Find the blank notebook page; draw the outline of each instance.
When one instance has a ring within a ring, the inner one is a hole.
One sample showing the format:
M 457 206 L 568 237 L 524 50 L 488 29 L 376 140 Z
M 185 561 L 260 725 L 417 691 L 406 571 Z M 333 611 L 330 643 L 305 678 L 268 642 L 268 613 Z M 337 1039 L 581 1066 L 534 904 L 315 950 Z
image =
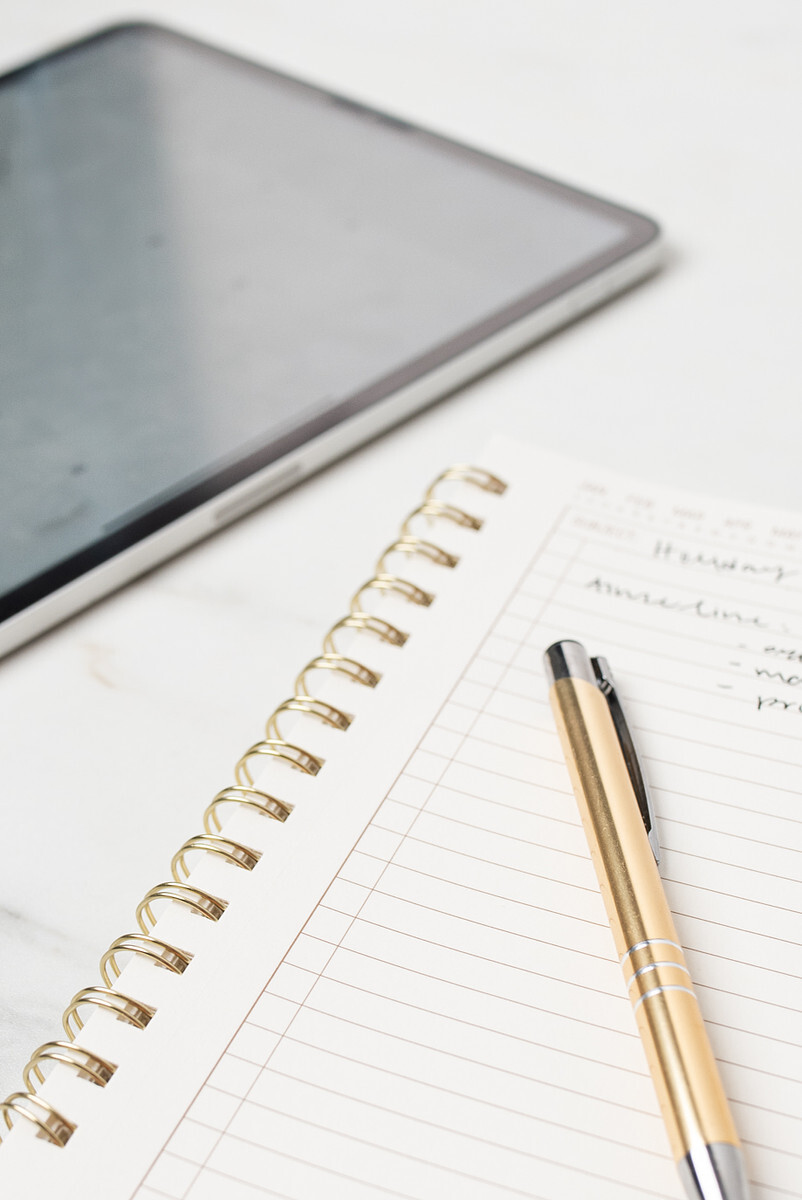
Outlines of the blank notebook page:
M 442 609 L 415 616 L 422 640 L 455 644 L 440 662 L 433 649 L 375 696 L 376 733 L 361 814 L 347 812 L 353 766 L 332 761 L 311 786 L 340 808 L 341 848 L 333 868 L 322 853 L 284 890 L 287 905 L 302 917 L 247 984 L 228 976 L 240 995 L 225 1009 L 182 1006 L 185 1051 L 160 1043 L 159 1085 L 126 1103 L 147 1106 L 146 1150 L 134 1150 L 137 1118 L 111 1140 L 104 1195 L 150 1200 L 313 1200 L 320 1197 L 489 1200 L 506 1197 L 679 1200 L 681 1193 L 549 708 L 541 655 L 551 641 L 572 637 L 609 658 L 640 749 L 657 813 L 662 876 L 739 1132 L 757 1200 L 797 1197 L 802 1171 L 802 1050 L 800 1046 L 802 699 L 802 520 L 677 494 L 496 441 L 481 461 L 510 484 L 504 497 L 476 497 L 489 519 L 480 533 L 460 536 L 465 558 L 450 575 Z M 248 957 L 281 897 L 265 882 L 260 900 L 254 887 L 263 862 L 237 892 L 238 919 L 226 936 L 226 916 L 199 956 Z M 65 1160 L 70 1153 L 36 1143 L 26 1154 Z M 401 603 L 376 609 L 400 625 L 409 615 Z M 269 830 L 275 845 L 299 817 L 302 802 L 285 826 Z M 100 1096 L 86 1122 L 101 1129 L 104 1094 Z M 443 522 L 427 536 L 447 544 L 451 535 Z M 402 693 L 419 719 L 406 721 Z

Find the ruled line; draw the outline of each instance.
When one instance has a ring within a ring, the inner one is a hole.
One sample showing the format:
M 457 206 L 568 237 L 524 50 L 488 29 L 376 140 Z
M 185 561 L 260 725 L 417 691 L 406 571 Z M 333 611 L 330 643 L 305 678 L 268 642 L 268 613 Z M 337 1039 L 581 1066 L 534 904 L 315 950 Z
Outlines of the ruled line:
M 476 1096 L 472 1094 L 444 1087 L 429 1080 L 395 1071 L 383 1066 L 378 1066 L 369 1060 L 357 1058 L 300 1038 L 296 1035 L 287 1040 L 301 1045 L 318 1053 L 337 1058 L 355 1065 L 365 1067 L 376 1073 L 402 1079 L 415 1085 L 449 1095 L 453 1095 L 507 1114 L 532 1119 L 532 1113 L 525 1109 L 518 1109 L 489 1100 L 486 1096 Z M 578 1132 L 588 1137 L 627 1148 L 631 1148 L 631 1141 L 620 1141 L 607 1135 L 602 1135 L 584 1126 L 567 1125 L 539 1114 L 537 1119 L 549 1125 L 571 1132 Z M 774 1116 L 786 1116 L 782 1112 L 756 1105 L 748 1101 L 737 1100 L 733 1102 L 744 1108 L 752 1108 Z M 595 1101 L 599 1098 L 563 1086 L 560 1090 L 585 1100 Z M 643 1116 L 657 1126 L 661 1124 L 661 1119 L 654 1114 L 644 1113 Z M 769 1150 L 779 1150 L 783 1153 L 791 1153 L 780 1148 L 752 1142 L 756 1145 L 760 1145 Z M 802 1116 L 789 1113 L 787 1118 L 802 1124 Z M 529 1080 L 531 1076 L 518 1073 L 517 1077 Z M 393 1038 L 397 1036 L 379 1032 L 384 1037 Z M 643 1147 L 643 1153 L 655 1153 Z M 332 1016 L 333 1021 L 346 1019 Z M 449 1054 L 446 1050 L 438 1053 Z M 401 1039 L 410 1044 L 409 1039 Z M 606 1104 L 606 1100 L 597 1102 Z M 534 1080 L 537 1084 L 543 1081 Z M 515 1075 L 511 1071 L 505 1073 Z
M 303 1124 L 343 1137 L 363 1142 L 386 1153 L 391 1153 L 479 1183 L 486 1183 L 514 1194 L 531 1198 L 531 1192 L 500 1183 L 497 1179 L 490 1179 L 412 1155 L 381 1143 L 376 1143 L 312 1121 L 293 1113 L 289 1118 Z M 354 1102 L 399 1116 L 404 1120 L 417 1122 L 442 1131 L 454 1134 L 459 1137 L 486 1144 L 513 1154 L 518 1154 L 539 1163 L 557 1167 L 562 1170 L 568 1168 L 575 1169 L 576 1164 L 549 1158 L 544 1155 L 494 1142 L 474 1134 L 468 1135 L 460 1131 L 373 1103 L 368 1103 L 357 1098 L 331 1091 L 331 1094 L 340 1095 Z M 592 1178 L 614 1183 L 624 1183 L 616 1177 L 583 1169 L 582 1173 Z M 272 1106 L 249 1100 L 249 1102 L 267 1111 L 287 1115 Z M 647 1188 L 645 1194 L 656 1196 L 665 1196 Z M 324 1091 L 331 1090 L 303 1081 L 308 1086 L 317 1086 Z M 664 1156 L 654 1155 L 662 1160 Z M 270 1069 L 276 1074 L 282 1073 Z M 295 1080 L 296 1076 L 287 1076 Z
M 310 1163 L 308 1159 L 297 1156 L 273 1147 L 268 1148 L 258 1142 L 228 1132 L 226 1136 L 237 1142 L 253 1146 L 262 1150 L 267 1150 L 276 1156 L 349 1182 L 365 1185 L 365 1180 L 327 1166 L 316 1163 Z M 208 1163 L 203 1163 L 203 1170 L 219 1177 L 231 1180 L 258 1190 L 267 1195 L 279 1197 L 279 1200 L 298 1200 L 284 1193 L 278 1193 L 264 1185 L 220 1169 Z M 399 1200 L 420 1200 L 410 1193 L 403 1193 L 372 1182 L 369 1186 L 385 1195 L 395 1197 Z
M 431 1170 L 442 1171 L 444 1175 L 453 1175 L 464 1180 L 470 1180 L 474 1183 L 489 1183 L 513 1195 L 526 1196 L 527 1200 L 532 1200 L 532 1192 L 521 1192 L 521 1188 L 510 1188 L 508 1184 L 485 1180 L 480 1176 L 436 1163 L 390 1146 L 382 1146 L 380 1142 L 374 1142 L 351 1133 L 344 1133 L 312 1121 L 305 1121 L 303 1117 L 291 1116 L 279 1109 L 270 1109 L 267 1105 L 263 1105 L 264 1111 L 273 1112 L 289 1121 L 293 1121 L 313 1129 L 318 1129 L 337 1138 L 342 1138 L 387 1154 L 392 1154 L 397 1158 L 406 1158 L 407 1162 L 424 1164 Z M 226 1137 L 246 1145 L 255 1146 L 280 1158 L 287 1158 L 295 1163 L 302 1163 L 308 1168 L 341 1178 L 351 1183 L 359 1183 L 388 1195 L 401 1196 L 402 1200 L 418 1200 L 417 1196 L 404 1192 L 399 1192 L 357 1175 L 349 1175 L 324 1163 L 313 1163 L 308 1159 L 296 1156 L 276 1146 L 265 1146 L 262 1142 L 228 1131 Z M 234 1180 L 250 1183 L 252 1187 L 262 1188 L 262 1184 L 242 1180 L 239 1176 L 227 1175 Z M 669 1195 L 667 1199 L 664 1193 L 651 1192 L 647 1194 L 660 1196 L 663 1200 L 671 1200 Z M 591 1178 L 604 1178 L 604 1176 L 592 1175 Z M 215 1174 L 226 1174 L 217 1170 Z M 246 1103 L 254 1104 L 253 1099 Z M 215 1171 L 215 1167 L 207 1169 Z M 582 1174 L 590 1173 L 582 1170 Z
M 561 1010 L 551 1009 L 522 1000 L 463 983 L 450 978 L 412 968 L 393 959 L 385 959 L 341 944 L 338 948 L 342 954 L 350 954 L 391 967 L 397 970 L 439 983 L 444 983 L 451 987 L 495 1000 L 499 1000 L 516 1008 L 522 1008 L 577 1024 L 613 1032 L 616 1037 L 637 1040 L 638 1036 L 637 1032 L 613 1029 L 608 1024 L 574 1016 L 569 1017 Z M 295 967 L 319 978 L 324 978 L 341 986 L 351 987 L 412 1008 L 421 1008 L 425 1011 L 436 1012 L 421 1006 L 411 1005 L 406 1001 L 381 992 L 376 992 L 360 987 L 338 977 L 322 975 L 304 968 Z M 707 1023 L 724 1029 L 799 1049 L 799 1044 L 727 1023 L 710 1019 Z M 622 1008 L 626 1001 L 625 995 L 618 996 L 600 989 L 592 988 L 576 981 L 572 981 L 565 986 L 590 991 L 614 1000 L 620 1000 Z M 513 964 L 503 964 L 509 969 L 516 969 Z M 555 982 L 565 983 L 565 981 L 552 977 Z M 450 1013 L 448 1020 L 457 1020 Z M 311 995 L 314 990 L 314 984 L 309 993 Z M 740 1067 L 748 1064 L 738 1063 Z M 280 992 L 272 993 L 281 996 Z
M 596 1098 L 592 1092 L 583 1092 L 559 1082 L 534 1076 L 530 1073 L 516 1072 L 500 1065 L 448 1050 L 438 1045 L 386 1031 L 380 1028 L 307 1004 L 306 1008 L 330 1019 L 343 1022 L 354 1027 L 422 1049 L 431 1050 L 456 1060 L 492 1070 L 512 1077 L 547 1085 L 565 1093 L 592 1099 Z M 550 1044 L 491 1029 L 493 1035 L 554 1053 L 558 1053 Z M 559 1053 L 594 1066 L 604 1065 L 596 1059 L 571 1050 L 560 1049 Z M 606 1097 L 605 1103 L 629 1111 L 641 1113 L 642 1109 L 613 1097 Z M 647 1071 L 618 1065 L 616 1070 L 640 1079 L 647 1079 Z M 487 1031 L 485 1026 L 456 1017 L 448 1017 L 454 1023 L 476 1029 Z M 389 998 L 353 985 L 341 984 L 383 999 Z M 432 1015 L 441 1015 L 421 1006 L 406 1004 L 406 1006 Z M 394 1000 L 394 1003 L 404 1004 L 405 1002 Z
M 469 1135 L 457 1128 L 432 1121 L 420 1116 L 363 1099 L 348 1092 L 343 1092 L 307 1078 L 300 1078 L 271 1066 L 266 1073 L 299 1081 L 306 1086 L 314 1088 L 327 1094 L 339 1097 L 367 1107 L 374 1107 L 380 1111 L 422 1124 L 428 1127 L 485 1144 L 494 1148 L 522 1155 L 535 1161 L 546 1162 L 563 1167 L 567 1164 L 559 1160 L 551 1160 L 537 1154 L 477 1135 L 473 1133 Z M 380 1068 L 373 1068 L 384 1074 L 409 1080 L 419 1086 L 457 1096 L 479 1106 L 496 1107 L 511 1115 L 517 1111 L 494 1105 L 466 1094 L 456 1092 L 394 1072 L 385 1072 Z M 552 1121 L 546 1121 L 553 1128 L 561 1129 L 625 1148 L 631 1148 L 628 1142 L 607 1138 L 575 1126 L 571 1126 Z M 666 1154 L 646 1148 L 640 1151 L 660 1160 L 665 1160 Z M 516 1114 L 534 1120 L 530 1114 L 522 1112 Z

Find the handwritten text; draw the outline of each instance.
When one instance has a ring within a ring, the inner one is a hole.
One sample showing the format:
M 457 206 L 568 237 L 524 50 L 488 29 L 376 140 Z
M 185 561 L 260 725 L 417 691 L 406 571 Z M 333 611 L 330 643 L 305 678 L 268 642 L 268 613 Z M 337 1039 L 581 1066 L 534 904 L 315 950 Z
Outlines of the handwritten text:
M 760 566 L 736 556 L 724 556 L 714 553 L 705 553 L 684 549 L 669 541 L 658 539 L 653 550 L 654 557 L 683 566 L 705 568 L 721 574 L 746 574 L 775 583 L 780 583 L 794 575 L 799 574 L 797 570 L 789 570 L 780 563 Z
M 702 598 L 694 601 L 686 601 L 665 596 L 655 595 L 645 590 L 639 591 L 617 585 L 598 577 L 588 582 L 585 586 L 598 594 L 619 598 L 643 605 L 695 616 L 706 620 L 725 621 L 760 628 L 767 628 L 766 624 L 759 616 L 747 616 L 737 611 L 721 608 Z

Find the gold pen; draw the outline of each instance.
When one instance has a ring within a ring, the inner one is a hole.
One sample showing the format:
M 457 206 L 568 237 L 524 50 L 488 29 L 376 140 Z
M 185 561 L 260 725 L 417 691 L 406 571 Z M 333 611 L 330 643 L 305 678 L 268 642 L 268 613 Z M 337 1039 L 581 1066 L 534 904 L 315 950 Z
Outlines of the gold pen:
M 695 1200 L 748 1200 L 749 1192 L 740 1145 L 658 871 L 658 844 L 648 792 L 607 663 L 603 658 L 591 658 L 577 641 L 563 641 L 551 645 L 544 656 L 551 703 L 598 880 L 675 1161 L 688 1196 Z

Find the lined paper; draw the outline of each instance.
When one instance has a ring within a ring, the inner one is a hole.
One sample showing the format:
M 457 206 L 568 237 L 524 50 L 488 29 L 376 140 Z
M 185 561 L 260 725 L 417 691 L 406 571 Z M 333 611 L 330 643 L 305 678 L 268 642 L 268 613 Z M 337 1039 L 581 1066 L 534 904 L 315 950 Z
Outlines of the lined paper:
M 352 848 L 236 1029 L 135 1193 L 137 1200 L 214 1200 L 400 1197 L 404 1200 L 593 1197 L 603 1200 L 681 1195 L 548 706 L 541 659 L 549 642 L 573 636 L 610 660 L 639 744 L 652 789 L 662 849 L 661 871 L 759 1200 L 798 1196 L 802 1167 L 802 1047 L 800 1043 L 802 699 L 802 523 L 679 497 L 577 468 L 563 471 L 564 495 L 551 499 L 554 520 L 537 545 L 528 540 L 526 505 L 510 506 L 518 574 L 478 641 L 465 647 L 463 664 L 366 825 L 355 831 Z M 507 446 L 488 464 L 540 504 L 530 456 Z M 417 681 L 423 703 L 430 680 Z

